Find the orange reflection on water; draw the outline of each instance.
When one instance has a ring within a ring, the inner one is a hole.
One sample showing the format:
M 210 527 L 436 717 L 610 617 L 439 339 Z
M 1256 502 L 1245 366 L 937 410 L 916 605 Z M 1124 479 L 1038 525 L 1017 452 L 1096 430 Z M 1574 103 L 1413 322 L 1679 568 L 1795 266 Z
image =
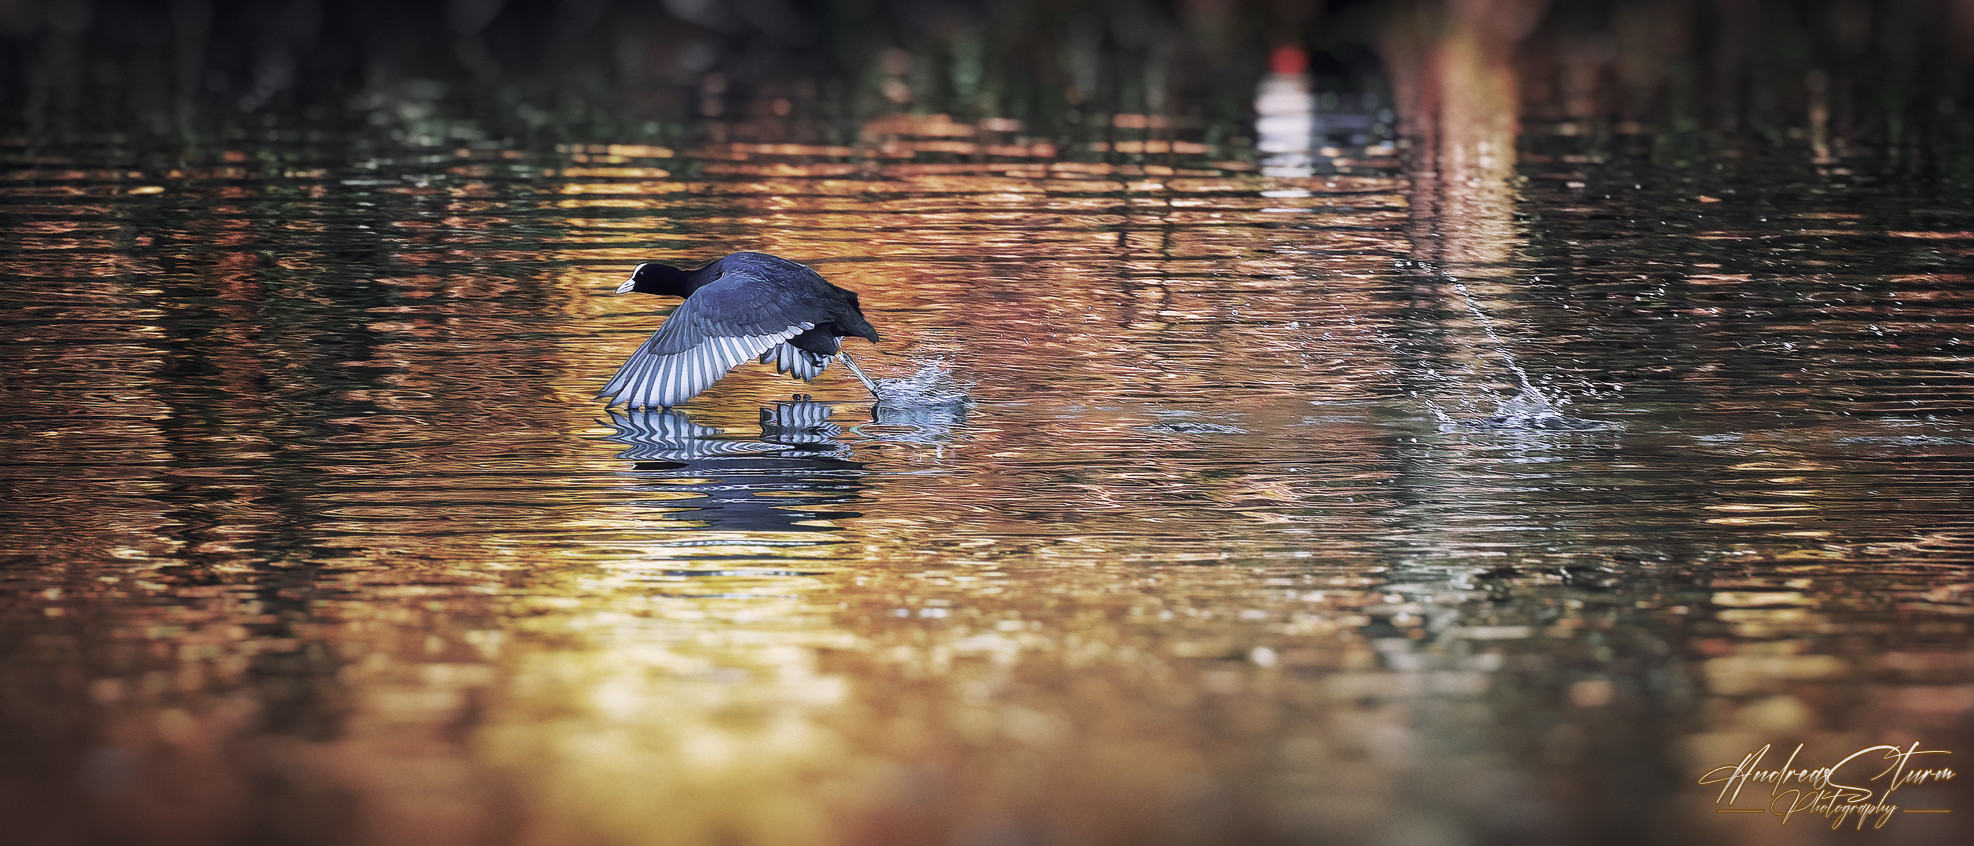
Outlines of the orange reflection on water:
M 1315 386 L 1340 402 L 1380 391 L 1390 351 L 1367 334 L 1334 336 L 1312 354 L 1302 326 L 1330 315 L 1385 313 L 1373 290 L 1393 255 L 1402 254 L 1403 183 L 1392 175 L 1342 174 L 1285 180 L 1219 167 L 1205 144 L 1182 139 L 1106 142 L 1113 155 L 1099 161 L 1061 159 L 1055 147 L 1021 140 L 958 150 L 946 144 L 995 134 L 944 115 L 899 116 L 878 119 L 860 132 L 860 146 L 722 143 L 684 152 L 705 176 L 644 193 L 611 190 L 606 208 L 646 212 L 569 235 L 567 288 L 600 287 L 592 269 L 656 259 L 689 266 L 736 249 L 757 249 L 813 262 L 832 280 L 858 290 L 885 339 L 870 367 L 886 376 L 910 372 L 912 357 L 955 355 L 968 378 L 1019 394 L 1024 402 L 1080 404 L 1093 400 L 1207 404 L 1229 384 L 1272 398 L 1279 414 L 1300 415 Z M 1253 506 L 1251 492 L 1282 484 L 1266 472 L 1206 479 L 1194 468 L 1125 464 L 1078 482 L 993 473 L 905 478 L 866 493 L 860 511 L 883 516 L 844 523 L 846 541 L 874 549 L 934 549 L 970 557 L 1027 553 L 1131 558 L 1144 539 L 1157 538 L 1161 556 L 1185 555 L 1173 545 L 1238 543 L 1238 530 L 1191 534 L 1179 516 L 1144 507 L 1194 485 L 1202 502 Z M 990 419 L 974 419 L 960 448 L 1006 458 L 1142 442 L 1142 417 L 1097 412 L 1005 432 Z M 711 426 L 746 425 L 743 414 L 795 386 L 745 366 L 686 407 Z M 622 341 L 620 350 L 581 349 L 601 374 L 656 321 L 636 297 L 610 301 L 599 328 Z M 1086 542 L 1029 546 L 1018 541 L 1036 521 L 1074 521 Z M 951 507 L 957 496 L 973 514 L 964 537 L 926 536 L 924 530 L 945 525 L 922 510 Z M 861 402 L 855 383 L 829 376 L 802 388 L 825 401 Z M 672 231 L 664 249 L 638 247 L 639 222 L 662 221 Z M 591 189 L 580 184 L 557 203 L 572 213 L 595 207 Z M 1366 428 L 1361 449 L 1372 455 L 1377 434 Z M 626 172 L 625 183 L 642 189 L 644 178 Z
M 1513 65 L 1515 45 L 1537 21 L 1546 0 L 1488 0 L 1484 2 L 1422 3 L 1390 23 L 1383 45 L 1392 78 L 1403 133 L 1412 141 L 1407 169 L 1410 179 L 1416 258 L 1439 264 L 1458 276 L 1499 274 L 1518 243 L 1513 224 L 1516 139 L 1521 97 Z
M 47 164 L 76 186 L 23 185 L 10 199 L 59 219 L 20 228 L 46 251 L 7 257 L 10 285 L 74 279 L 78 255 L 116 273 L 102 286 L 49 284 L 48 344 L 32 345 L 6 397 L 38 423 L 5 434 L 48 455 L 7 465 L 18 591 L 0 594 L 9 640 L 7 722 L 58 737 L 0 771 L 0 807 L 53 839 L 383 842 L 1092 842 L 1457 839 L 1467 831 L 1636 833 L 1608 773 L 1709 761 L 1751 739 L 1849 731 L 1848 701 L 1871 720 L 1946 734 L 1965 712 L 1964 591 L 1938 572 L 1967 560 L 1966 535 L 1946 527 L 1912 543 L 1882 541 L 1874 486 L 1893 481 L 1937 514 L 1957 487 L 1797 453 L 1836 450 L 1849 428 L 1732 441 L 1421 437 L 1417 420 L 1387 421 L 1408 309 L 1392 260 L 1421 258 L 1496 282 L 1513 249 L 1513 88 L 1483 36 L 1454 34 L 1409 71 L 1439 87 L 1414 111 L 1431 165 L 1404 176 L 1383 165 L 1390 151 L 1328 152 L 1307 138 L 1308 172 L 1271 172 L 1152 119 L 1111 120 L 1118 137 L 1061 144 L 1022 135 L 1019 121 L 902 114 L 871 121 L 852 144 L 750 143 L 447 152 L 429 170 L 389 160 L 268 175 L 230 157 L 168 175 Z M 671 437 L 605 439 L 677 421 L 604 418 L 591 392 L 658 322 L 664 303 L 607 294 L 638 260 L 694 264 L 739 248 L 803 258 L 861 294 L 887 342 L 862 360 L 886 376 L 950 355 L 980 402 L 962 426 L 885 426 L 839 373 L 804 387 L 749 365 L 686 406 L 687 423 L 731 430 L 695 439 L 743 453 L 694 456 Z M 837 404 L 836 431 L 771 439 L 758 413 L 799 390 Z M 1660 784 L 1669 841 L 1716 826 Z M 1831 632 L 1896 645 L 1880 673 Z M 1628 556 L 1643 535 L 1664 533 L 1683 557 Z

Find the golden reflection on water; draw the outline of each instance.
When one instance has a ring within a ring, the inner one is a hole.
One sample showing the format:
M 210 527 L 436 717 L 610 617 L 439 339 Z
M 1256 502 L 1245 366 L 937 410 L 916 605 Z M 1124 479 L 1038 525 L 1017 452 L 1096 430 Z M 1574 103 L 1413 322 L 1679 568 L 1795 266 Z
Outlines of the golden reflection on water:
M 1088 408 L 1090 402 L 1205 403 L 1232 383 L 1293 420 L 1307 410 L 1307 391 L 1320 386 L 1337 403 L 1361 402 L 1381 389 L 1390 353 L 1368 333 L 1347 330 L 1316 357 L 1305 342 L 1316 318 L 1384 312 L 1375 285 L 1391 258 L 1391 235 L 1403 217 L 1402 182 L 1390 175 L 1346 175 L 1280 180 L 1198 159 L 1205 145 L 1161 140 L 1093 143 L 1091 153 L 1131 144 L 1171 159 L 1063 161 L 1054 146 L 934 116 L 887 116 L 859 133 L 868 155 L 858 164 L 829 161 L 851 150 L 821 145 L 724 143 L 685 152 L 708 180 L 673 180 L 620 163 L 617 183 L 566 183 L 560 208 L 640 209 L 645 213 L 595 235 L 572 234 L 566 288 L 595 284 L 591 267 L 626 267 L 647 258 L 692 264 L 726 249 L 755 249 L 814 260 L 835 281 L 857 289 L 886 337 L 873 368 L 909 373 L 909 357 L 957 355 L 968 377 L 995 388 L 988 401 L 1069 407 L 1026 423 L 1020 433 L 998 431 L 993 418 L 976 418 L 956 447 L 1011 467 L 1080 442 L 1111 444 L 1143 440 L 1141 415 Z M 1189 488 L 1204 508 L 1265 502 L 1270 482 L 1243 474 L 1205 485 L 1194 470 L 1130 460 L 1094 473 L 1071 469 L 1060 478 L 994 471 L 909 475 L 865 494 L 867 519 L 850 522 L 848 542 L 983 558 L 1019 554 L 1110 556 L 1237 555 L 1243 529 L 1195 533 L 1183 516 L 1154 506 Z M 787 386 L 741 373 L 687 407 L 709 425 L 725 427 Z M 649 220 L 689 220 L 693 230 L 675 254 L 640 244 Z M 654 323 L 635 301 L 602 324 L 633 336 Z M 825 400 L 858 401 L 855 385 L 827 378 L 805 388 Z M 965 511 L 964 538 L 922 534 L 950 522 L 921 511 Z M 1075 523 L 1080 540 L 1066 543 L 1032 527 Z M 976 161 L 945 160 L 964 140 Z M 1299 227 L 1298 217 L 1321 212 L 1323 226 Z M 1156 553 L 1135 550 L 1151 536 L 1160 539 Z M 1285 244 L 1275 220 L 1298 234 Z
M 0 182 L 24 244 L 3 258 L 33 336 L 5 387 L 9 542 L 0 715 L 14 752 L 0 774 L 0 818 L 23 820 L 28 842 L 766 843 L 1431 841 L 1739 840 L 1750 828 L 1714 816 L 1691 776 L 1764 743 L 1813 742 L 1821 755 L 1892 737 L 1960 744 L 1973 703 L 1966 644 L 1965 426 L 1914 417 L 1779 427 L 1732 382 L 1637 413 L 1626 434 L 1431 435 L 1394 381 L 1422 360 L 1485 363 L 1494 350 L 1442 279 L 1395 278 L 1395 259 L 1425 260 L 1473 279 L 1481 307 L 1512 326 L 1517 306 L 1514 80 L 1501 63 L 1504 33 L 1392 45 L 1411 145 L 1326 154 L 1312 134 L 1257 165 L 1145 115 L 1114 115 L 1102 141 L 1030 138 L 1018 120 L 901 114 L 869 121 L 850 144 L 740 142 L 444 150 L 423 161 L 259 169 L 243 151 L 161 171 L 36 162 Z M 606 416 L 591 393 L 657 320 L 652 301 L 606 294 L 638 260 L 696 263 L 738 248 L 804 258 L 861 295 L 887 342 L 862 360 L 888 376 L 949 355 L 980 401 L 964 422 L 867 423 L 860 387 L 834 374 L 805 387 L 748 367 L 685 406 L 683 422 Z M 1897 284 L 1938 299 L 1927 326 L 1967 327 L 1963 279 L 1917 274 Z M 758 416 L 799 390 L 837 408 L 828 425 L 769 433 Z M 1678 420 L 1694 406 L 1736 418 L 1731 432 Z M 1898 820 L 1922 842 L 1954 821 Z M 1444 346 L 1422 354 L 1404 336 L 1415 323 Z M 1801 380 L 1749 372 L 1747 381 L 1777 392 Z

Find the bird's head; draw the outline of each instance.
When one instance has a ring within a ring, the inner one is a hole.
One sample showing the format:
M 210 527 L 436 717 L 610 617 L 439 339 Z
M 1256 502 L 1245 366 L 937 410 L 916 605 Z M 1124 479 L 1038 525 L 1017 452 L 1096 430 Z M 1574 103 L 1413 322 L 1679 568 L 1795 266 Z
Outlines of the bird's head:
M 879 335 L 863 315 L 860 306 L 860 299 L 856 292 L 844 289 L 850 305 L 849 313 L 841 323 L 848 335 L 864 338 L 874 344 L 880 341 Z
M 694 287 L 690 283 L 690 273 L 673 266 L 651 262 L 639 264 L 628 279 L 615 290 L 619 294 L 633 292 L 656 295 L 684 297 L 689 295 Z

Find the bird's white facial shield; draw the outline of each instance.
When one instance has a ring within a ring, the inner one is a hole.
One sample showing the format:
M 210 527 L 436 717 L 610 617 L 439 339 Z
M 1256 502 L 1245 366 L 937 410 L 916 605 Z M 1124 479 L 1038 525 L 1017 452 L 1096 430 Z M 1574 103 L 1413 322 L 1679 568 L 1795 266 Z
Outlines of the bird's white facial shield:
M 614 293 L 621 294 L 633 291 L 638 275 L 649 263 L 640 263 L 633 271 L 630 277 L 623 282 Z

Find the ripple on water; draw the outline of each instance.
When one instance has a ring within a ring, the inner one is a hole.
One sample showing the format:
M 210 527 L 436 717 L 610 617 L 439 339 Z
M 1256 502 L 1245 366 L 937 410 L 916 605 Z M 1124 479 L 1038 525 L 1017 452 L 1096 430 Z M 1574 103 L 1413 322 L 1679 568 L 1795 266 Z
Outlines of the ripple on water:
M 490 138 L 391 153 L 388 139 L 297 154 L 275 139 L 227 139 L 228 150 L 131 157 L 106 147 L 59 178 L 0 142 L 0 321 L 11 366 L 0 380 L 0 587 L 0 721 L 46 738 L 0 768 L 0 788 L 53 785 L 46 808 L 75 809 L 59 778 L 98 743 L 142 767 L 146 785 L 92 807 L 136 813 L 122 833 L 219 820 L 180 839 L 239 837 L 240 797 L 273 795 L 301 821 L 450 807 L 454 839 L 501 839 L 477 820 L 525 820 L 542 839 L 620 839 L 677 830 L 763 841 L 831 838 L 815 820 L 869 820 L 840 838 L 939 840 L 942 813 L 963 838 L 1147 840 L 1069 819 L 1070 809 L 1174 807 L 1183 825 L 1266 804 L 1277 820 L 1424 819 L 1580 795 L 1580 772 L 1675 771 L 1679 750 L 1799 711 L 1824 724 L 1948 731 L 1966 711 L 1969 521 L 1970 279 L 1939 270 L 1974 246 L 1966 213 L 1919 221 L 1874 183 L 1786 198 L 1758 183 L 1671 229 L 1656 212 L 1700 209 L 1641 190 L 1582 191 L 1539 172 L 1567 165 L 1577 183 L 1622 166 L 1623 148 L 1557 150 L 1498 220 L 1514 258 L 1493 281 L 1392 269 L 1447 231 L 1397 174 L 1266 173 L 1187 128 L 1008 128 L 906 113 L 842 133 L 855 147 L 710 141 L 694 148 L 509 148 Z M 946 359 L 878 383 L 879 403 L 834 371 L 788 403 L 789 380 L 745 366 L 680 410 L 600 416 L 591 392 L 655 324 L 648 305 L 604 295 L 638 260 L 695 261 L 745 247 L 811 260 L 862 297 L 876 325 Z M 1765 250 L 1791 226 L 1756 218 L 1778 204 L 1871 207 L 1886 231 L 1942 230 L 1926 240 L 1868 232 Z M 1444 768 L 1494 794 L 1419 800 Z M 1623 796 L 1598 807 L 1660 807 L 1659 796 L 1588 784 Z M 1058 828 L 993 827 L 1043 805 Z M 1242 834 L 1376 842 L 1317 828 Z M 759 836 L 746 819 L 793 820 L 789 838 Z M 1425 423 L 1414 385 L 1453 411 Z M 1868 423 L 1888 415 L 1937 415 L 1904 427 Z M 1555 144 L 1612 144 L 1600 131 Z

